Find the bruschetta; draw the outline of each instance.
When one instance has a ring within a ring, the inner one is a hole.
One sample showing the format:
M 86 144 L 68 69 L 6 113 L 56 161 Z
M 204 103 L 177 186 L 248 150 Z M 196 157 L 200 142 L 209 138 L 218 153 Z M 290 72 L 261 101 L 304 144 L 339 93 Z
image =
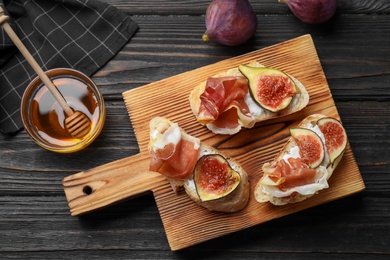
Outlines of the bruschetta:
M 162 174 L 167 178 L 175 192 L 178 192 L 183 186 L 185 191 L 192 200 L 211 211 L 226 212 L 235 212 L 241 210 L 247 205 L 249 198 L 250 188 L 247 174 L 237 161 L 222 154 L 214 148 L 203 143 L 198 139 L 188 134 L 176 123 L 174 123 L 163 117 L 155 117 L 150 122 L 150 135 L 149 150 L 151 158 L 150 163 L 150 171 L 158 172 Z
M 255 199 L 259 202 L 270 202 L 275 205 L 283 205 L 302 201 L 316 194 L 320 191 L 329 187 L 328 181 L 334 171 L 342 158 L 347 144 L 347 136 L 344 128 L 339 120 L 320 114 L 315 114 L 309 116 L 302 120 L 298 126 L 290 129 L 291 136 L 285 145 L 272 162 L 266 163 L 262 166 L 263 175 L 255 187 L 254 193 Z
M 257 62 L 252 62 L 247 65 L 243 65 L 215 75 L 202 82 L 191 91 L 189 98 L 191 109 L 197 120 L 200 124 L 207 126 L 208 129 L 217 134 L 228 134 L 232 135 L 237 133 L 243 128 L 252 128 L 258 122 L 291 114 L 303 109 L 309 103 L 309 95 L 303 84 L 296 78 L 277 69 L 264 67 L 263 65 Z

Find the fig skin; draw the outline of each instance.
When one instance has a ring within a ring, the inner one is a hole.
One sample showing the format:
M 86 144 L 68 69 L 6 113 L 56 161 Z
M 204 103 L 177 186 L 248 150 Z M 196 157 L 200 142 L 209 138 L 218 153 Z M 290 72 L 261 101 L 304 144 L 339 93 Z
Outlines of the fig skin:
M 309 129 L 305 128 L 290 128 L 290 134 L 297 144 L 299 148 L 299 154 L 306 164 L 307 163 L 310 168 L 315 168 L 319 167 L 322 163 L 325 157 L 325 152 L 324 145 L 320 137 L 313 131 Z
M 342 156 L 345 150 L 348 141 L 347 137 L 346 132 L 340 121 L 334 118 L 329 117 L 325 117 L 318 120 L 317 124 L 324 135 L 327 149 L 332 166 L 336 160 L 341 156 Z
M 235 190 L 239 186 L 241 179 L 240 174 L 233 169 L 225 158 L 218 154 L 209 154 L 203 156 L 198 160 L 194 170 L 194 179 L 195 185 L 199 198 L 203 202 L 219 199 L 227 196 Z M 206 186 L 216 187 L 217 184 L 217 190 L 213 192 L 202 186 L 202 175 L 205 176 L 206 182 Z M 207 168 L 204 172 L 204 166 L 207 160 L 211 160 L 211 168 Z
M 213 0 L 210 4 L 207 10 L 205 20 L 207 29 L 202 38 L 205 42 L 212 40 L 228 46 L 234 46 L 242 44 L 249 40 L 256 32 L 258 21 L 257 17 L 251 5 L 248 0 Z
M 297 88 L 294 82 L 288 75 L 281 71 L 276 69 L 263 67 L 253 67 L 241 64 L 238 68 L 241 73 L 248 79 L 249 83 L 249 88 L 251 95 L 253 99 L 258 105 L 266 110 L 270 111 L 275 113 L 284 109 L 290 104 L 297 90 Z M 268 80 L 271 84 L 265 84 L 261 89 L 262 94 L 259 93 L 260 87 L 259 82 L 261 82 L 266 78 L 277 78 L 279 79 L 275 82 Z M 275 99 L 279 99 L 280 102 L 275 106 L 271 102 L 267 102 Z M 286 84 L 290 84 L 290 89 L 286 88 Z M 284 82 L 277 87 L 278 82 Z M 273 83 L 277 83 L 277 85 L 273 85 Z M 285 84 L 283 83 L 288 82 Z
M 290 10 L 294 13 L 295 16 L 305 23 L 310 24 L 321 24 L 327 22 L 331 18 L 332 18 L 335 13 L 337 6 L 337 0 L 279 0 L 279 2 L 284 3 L 288 5 Z

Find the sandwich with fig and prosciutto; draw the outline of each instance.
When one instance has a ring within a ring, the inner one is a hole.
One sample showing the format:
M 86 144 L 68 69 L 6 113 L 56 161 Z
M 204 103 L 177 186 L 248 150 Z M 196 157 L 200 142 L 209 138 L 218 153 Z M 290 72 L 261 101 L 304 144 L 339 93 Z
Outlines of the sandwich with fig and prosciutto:
M 188 134 L 176 123 L 174 123 L 163 117 L 155 117 L 150 122 L 150 135 L 149 150 L 151 159 L 149 170 L 163 174 L 168 180 L 176 194 L 184 187 L 185 191 L 192 200 L 211 211 L 226 212 L 235 212 L 244 208 L 248 204 L 250 187 L 247 174 L 237 161 L 224 155 L 215 149 L 203 143 L 198 139 Z
M 217 134 L 228 134 L 232 135 L 237 133 L 243 128 L 252 128 L 255 123 L 292 114 L 306 107 L 309 101 L 309 95 L 305 87 L 299 80 L 288 74 L 280 70 L 273 68 L 267 68 L 257 62 L 252 62 L 247 65 L 243 65 L 215 75 L 202 82 L 191 91 L 189 98 L 191 109 L 197 120 L 200 124 L 207 126 L 208 129 Z
M 255 199 L 259 202 L 270 202 L 275 205 L 283 205 L 302 201 L 329 187 L 328 181 L 337 166 L 342 158 L 347 144 L 347 136 L 344 128 L 339 120 L 320 114 L 315 114 L 309 116 L 302 120 L 298 126 L 290 129 L 291 136 L 285 145 L 272 162 L 266 163 L 262 166 L 263 175 L 257 184 L 254 191 Z

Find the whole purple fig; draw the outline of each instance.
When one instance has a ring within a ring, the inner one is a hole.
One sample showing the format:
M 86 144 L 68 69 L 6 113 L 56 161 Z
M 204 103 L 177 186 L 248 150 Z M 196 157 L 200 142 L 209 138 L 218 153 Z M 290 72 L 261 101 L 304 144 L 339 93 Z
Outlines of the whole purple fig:
M 213 0 L 210 4 L 207 10 L 205 20 L 207 29 L 202 38 L 205 41 L 213 40 L 225 45 L 233 46 L 242 44 L 250 39 L 256 31 L 258 22 L 257 17 L 251 5 L 248 0 Z
M 320 24 L 325 22 L 329 20 L 334 14 L 336 10 L 337 6 L 337 0 L 279 0 L 279 2 L 287 4 L 296 17 L 297 17 L 302 21 L 308 24 Z

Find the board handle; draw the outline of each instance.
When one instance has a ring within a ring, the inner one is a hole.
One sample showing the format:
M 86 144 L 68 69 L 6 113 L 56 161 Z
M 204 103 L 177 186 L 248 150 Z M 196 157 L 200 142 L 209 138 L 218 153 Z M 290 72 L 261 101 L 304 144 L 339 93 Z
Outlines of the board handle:
M 123 201 L 132 197 L 143 194 L 167 183 L 164 176 L 155 172 L 148 171 L 150 158 L 148 154 L 141 153 L 133 156 L 122 159 L 85 171 L 74 174 L 64 178 L 62 182 L 70 210 L 72 216 L 78 216 L 99 209 L 106 207 L 118 202 Z

